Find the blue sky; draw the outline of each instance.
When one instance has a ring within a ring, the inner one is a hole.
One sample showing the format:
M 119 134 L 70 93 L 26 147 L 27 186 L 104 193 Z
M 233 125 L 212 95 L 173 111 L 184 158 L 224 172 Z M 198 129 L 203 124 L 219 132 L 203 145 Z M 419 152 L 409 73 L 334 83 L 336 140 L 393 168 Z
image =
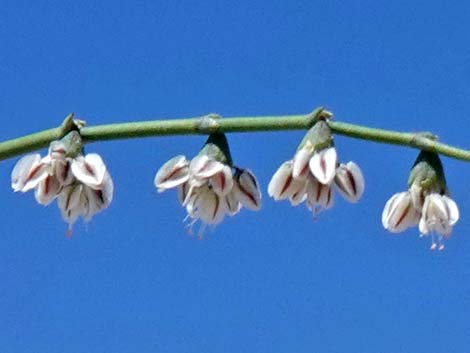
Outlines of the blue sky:
M 470 222 L 468 168 L 463 162 L 443 158 L 448 183 L 462 215 L 444 252 L 429 252 L 429 239 L 419 239 L 416 227 L 396 237 L 383 230 L 380 219 L 384 204 L 392 194 L 405 189 L 409 169 L 417 154 L 416 150 L 336 137 L 339 158 L 358 162 L 366 178 L 366 190 L 361 202 L 353 206 L 338 198 L 335 207 L 314 220 L 304 207 L 293 208 L 287 203 L 275 203 L 265 195 L 269 179 L 282 161 L 291 158 L 303 135 L 302 131 L 228 135 L 235 164 L 252 169 L 264 191 L 263 208 L 258 214 L 246 210 L 224 222 L 202 240 L 187 235 L 182 222 L 185 215 L 173 192 L 157 194 L 152 181 L 157 168 L 175 154 L 195 155 L 204 141 L 204 136 L 152 138 L 89 144 L 85 149 L 102 155 L 115 182 L 115 196 L 111 207 L 87 224 L 77 223 L 72 240 L 65 237 L 66 227 L 55 205 L 44 207 L 37 205 L 32 194 L 14 194 L 10 188 L 10 173 L 16 159 L 4 161 L 0 167 L 0 197 L 2 201 L 0 249 L 0 344 L 3 352 L 378 352 L 468 352 L 470 320 Z M 33 2 L 5 0 L 0 8 L 0 98 L 1 140 L 55 126 L 71 111 L 91 124 L 162 118 L 190 117 L 215 112 L 226 116 L 303 114 L 322 104 L 334 112 L 336 120 L 406 131 L 432 130 L 444 141 L 468 148 L 470 51 L 468 44 L 470 4 L 439 1 L 282 1 L 195 2 L 129 1 L 55 1 Z

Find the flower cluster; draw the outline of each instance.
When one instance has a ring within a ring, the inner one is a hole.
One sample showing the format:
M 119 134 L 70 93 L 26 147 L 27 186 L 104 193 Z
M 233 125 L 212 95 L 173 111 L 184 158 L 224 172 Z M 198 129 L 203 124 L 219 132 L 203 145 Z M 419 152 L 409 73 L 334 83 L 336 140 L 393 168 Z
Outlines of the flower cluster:
M 418 225 L 421 236 L 426 236 L 431 235 L 432 241 L 431 250 L 444 250 L 443 240 L 450 236 L 453 227 L 459 218 L 459 211 L 457 205 L 449 196 L 449 192 L 447 188 L 442 165 L 438 155 L 434 153 L 422 151 L 418 157 L 411 171 L 407 191 L 401 192 L 394 195 L 388 200 L 382 214 L 382 223 L 385 229 L 393 233 L 401 232 L 410 227 Z
M 17 162 L 11 174 L 11 186 L 15 192 L 19 191 L 24 192 L 34 189 L 37 202 L 43 205 L 48 205 L 56 199 L 63 218 L 69 224 L 68 235 L 71 235 L 72 226 L 81 215 L 87 222 L 98 212 L 108 207 L 112 199 L 113 193 L 113 182 L 101 157 L 97 154 L 92 153 L 84 156 L 81 152 L 81 138 L 77 131 L 72 131 L 61 140 L 51 142 L 47 156 L 41 158 L 40 154 L 26 155 Z
M 203 223 L 199 235 L 201 236 L 206 225 L 214 225 L 220 223 L 226 215 L 232 216 L 239 212 L 242 206 L 252 210 L 259 210 L 261 206 L 261 193 L 256 179 L 251 171 L 233 166 L 225 134 L 213 134 L 209 138 L 200 153 L 190 161 L 180 154 L 166 162 L 158 171 L 155 176 L 154 183 L 158 191 L 162 192 L 171 188 L 177 188 L 179 201 L 186 209 L 189 218 L 191 218 L 190 227 L 199 220 Z
M 327 124 L 324 120 L 319 120 L 309 131 L 300 145 L 293 159 L 283 163 L 273 176 L 268 187 L 268 194 L 276 200 L 288 199 L 292 205 L 296 206 L 306 201 L 307 208 L 311 210 L 316 214 L 322 210 L 331 208 L 334 202 L 333 185 L 344 198 L 351 202 L 358 202 L 364 191 L 364 179 L 360 168 L 353 162 L 339 165 L 336 150 L 333 144 L 331 131 Z
M 211 133 L 198 155 L 191 160 L 182 155 L 175 156 L 164 164 L 155 175 L 154 184 L 159 193 L 176 187 L 179 202 L 186 209 L 190 232 L 197 221 L 202 223 L 199 233 L 200 237 L 207 226 L 219 224 L 225 217 L 237 214 L 243 207 L 255 211 L 261 209 L 261 192 L 255 176 L 250 170 L 237 167 L 233 163 L 227 140 L 223 133 Z M 34 189 L 37 202 L 43 205 L 49 205 L 56 199 L 63 218 L 69 225 L 67 234 L 71 234 L 73 224 L 81 217 L 86 221 L 90 220 L 95 214 L 108 207 L 113 197 L 113 182 L 101 157 L 93 153 L 84 155 L 79 131 L 81 124 L 74 121 L 75 128 L 60 140 L 51 142 L 47 155 L 43 157 L 39 154 L 26 155 L 17 162 L 11 174 L 11 185 L 14 191 L 26 192 Z M 355 162 L 340 163 L 334 146 L 332 132 L 328 123 L 331 113 L 318 108 L 310 117 L 311 127 L 299 145 L 293 158 L 283 163 L 274 174 L 268 186 L 268 194 L 276 200 L 289 200 L 293 207 L 304 203 L 314 215 L 333 206 L 335 190 L 348 201 L 354 203 L 360 199 L 364 191 L 365 183 L 361 170 Z M 431 250 L 444 250 L 443 240 L 449 237 L 459 217 L 459 209 L 450 196 L 440 159 L 437 153 L 421 151 L 411 169 L 407 190 L 395 194 L 387 201 L 382 214 L 382 223 L 385 229 L 393 233 L 398 233 L 418 224 L 421 236 L 432 236 Z M 201 119 L 200 126 L 217 128 L 216 117 L 209 116 Z

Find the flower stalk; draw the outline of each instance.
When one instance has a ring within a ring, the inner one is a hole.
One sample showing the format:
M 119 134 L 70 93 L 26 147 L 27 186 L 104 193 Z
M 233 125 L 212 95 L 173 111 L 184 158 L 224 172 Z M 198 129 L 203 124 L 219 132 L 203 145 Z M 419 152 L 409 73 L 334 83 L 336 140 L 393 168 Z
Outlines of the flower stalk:
M 184 119 L 158 120 L 132 122 L 89 126 L 81 127 L 80 134 L 84 143 L 121 139 L 137 138 L 157 136 L 195 135 L 218 133 L 243 132 L 268 132 L 290 130 L 308 130 L 315 121 L 315 112 L 325 112 L 321 107 L 313 113 L 305 115 L 265 116 L 253 117 L 229 117 L 222 119 L 210 119 L 210 123 L 203 117 Z M 328 125 L 335 134 L 381 143 L 405 146 L 435 153 L 459 160 L 470 161 L 470 151 L 438 142 L 431 133 L 419 133 L 401 132 L 374 128 L 353 124 L 329 120 Z M 46 147 L 53 141 L 62 138 L 67 133 L 74 128 L 72 113 L 64 121 L 59 127 L 50 129 L 13 139 L 0 142 L 0 161 Z

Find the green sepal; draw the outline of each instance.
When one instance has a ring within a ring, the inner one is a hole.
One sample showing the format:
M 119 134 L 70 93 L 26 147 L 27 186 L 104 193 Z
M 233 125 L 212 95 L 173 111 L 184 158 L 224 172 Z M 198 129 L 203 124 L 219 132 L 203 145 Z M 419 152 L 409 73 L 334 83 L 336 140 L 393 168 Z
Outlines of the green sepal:
M 206 155 L 210 158 L 232 167 L 233 163 L 227 139 L 224 133 L 215 133 L 214 134 L 210 134 L 208 138 L 203 147 L 199 153 L 199 155 Z
M 320 151 L 326 148 L 333 147 L 334 145 L 333 139 L 332 132 L 326 121 L 322 119 L 317 121 L 308 131 L 299 145 L 297 149 L 298 150 L 302 149 L 306 144 L 308 144 L 313 147 L 312 152 Z
M 83 154 L 83 144 L 82 139 L 78 131 L 74 130 L 67 134 L 60 140 L 64 145 L 66 153 L 66 157 L 73 158 L 77 157 L 79 154 Z
M 446 182 L 443 167 L 439 155 L 433 152 L 421 151 L 416 160 L 411 170 L 408 182 L 408 186 L 410 189 L 412 185 L 417 185 L 427 192 L 436 192 L 443 194 L 447 192 Z

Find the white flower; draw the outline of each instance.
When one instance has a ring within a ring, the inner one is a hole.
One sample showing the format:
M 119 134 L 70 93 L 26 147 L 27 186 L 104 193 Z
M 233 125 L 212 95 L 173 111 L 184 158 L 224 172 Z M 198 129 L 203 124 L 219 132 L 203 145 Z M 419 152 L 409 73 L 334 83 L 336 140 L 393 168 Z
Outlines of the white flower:
M 53 141 L 50 146 L 47 156 L 43 158 L 38 154 L 27 155 L 19 160 L 11 173 L 12 187 L 14 191 L 25 192 L 35 188 L 35 197 L 39 204 L 48 205 L 58 197 L 58 205 L 65 221 L 69 223 L 69 230 L 67 234 L 71 234 L 72 225 L 80 215 L 87 221 L 95 214 L 108 206 L 112 199 L 113 191 L 113 182 L 100 155 L 92 153 L 85 156 L 80 154 L 73 158 L 67 156 L 67 146 L 61 141 Z
M 203 224 L 198 235 L 202 235 L 205 225 L 214 225 L 220 223 L 226 215 L 235 215 L 243 206 L 251 210 L 259 210 L 261 206 L 261 194 L 255 177 L 251 171 L 227 165 L 202 153 L 189 161 L 182 155 L 172 158 L 161 167 L 156 174 L 154 181 L 155 186 L 159 193 L 172 188 L 177 188 L 179 202 L 186 208 L 189 218 L 191 218 L 190 227 L 200 219 Z
M 334 204 L 334 198 L 331 186 L 327 185 L 321 183 L 313 177 L 308 179 L 306 194 L 307 192 L 307 207 L 311 210 L 316 214 L 322 211 L 322 210 L 331 208 Z
M 432 244 L 431 249 L 437 249 L 441 250 L 445 247 L 442 242 L 444 237 L 450 236 L 453 225 L 459 220 L 459 211 L 457 205 L 450 197 L 436 193 L 432 193 L 427 195 L 424 202 L 421 219 L 419 223 L 419 229 L 422 235 L 428 235 L 430 232 L 432 236 Z
M 59 194 L 58 204 L 63 218 L 69 225 L 69 232 L 71 235 L 71 230 L 73 225 L 80 215 L 88 222 L 95 214 L 108 207 L 112 200 L 114 188 L 113 182 L 101 157 L 98 154 L 92 153 L 85 156 L 79 155 L 71 161 L 71 171 L 74 178 L 74 182 L 63 189 Z
M 421 189 L 418 193 L 416 188 L 411 187 L 409 191 L 397 193 L 388 200 L 382 214 L 382 223 L 384 228 L 394 233 L 402 232 L 408 228 L 419 224 L 419 230 L 422 237 L 431 234 L 432 240 L 431 250 L 440 250 L 444 249 L 443 241 L 444 237 L 450 237 L 453 225 L 459 220 L 459 211 L 457 205 L 450 197 L 434 192 L 424 194 Z
M 403 231 L 409 227 L 419 224 L 420 237 L 431 235 L 432 241 L 431 250 L 440 250 L 444 249 L 443 240 L 451 234 L 453 227 L 459 218 L 459 211 L 455 202 L 448 196 L 449 192 L 446 183 L 443 166 L 437 153 L 426 151 L 421 151 L 417 157 L 410 172 L 408 180 L 408 191 L 399 193 L 392 196 L 387 202 L 383 211 L 382 218 L 383 227 L 392 232 L 399 232 Z
M 58 205 L 63 218 L 69 225 L 68 235 L 71 235 L 73 225 L 80 216 L 84 218 L 85 221 L 89 221 L 95 214 L 108 207 L 112 200 L 114 186 L 111 178 L 108 172 L 105 171 L 103 179 L 99 186 L 82 182 L 78 177 L 74 183 L 65 187 L 59 194 L 58 199 Z M 79 177 L 82 177 L 82 169 L 78 173 Z
M 55 141 L 51 143 L 48 155 L 42 159 L 39 154 L 27 155 L 20 159 L 15 166 L 11 174 L 12 183 L 12 187 L 14 191 L 26 192 L 32 189 L 36 189 L 35 194 L 36 199 L 40 204 L 47 205 L 53 201 L 60 191 L 62 187 L 72 182 L 72 177 L 70 171 L 70 163 L 71 159 L 65 157 L 65 150 L 64 144 L 59 141 Z
M 199 219 L 206 224 L 217 224 L 222 221 L 228 208 L 225 198 L 216 193 L 215 191 L 206 184 L 205 185 L 195 188 L 187 203 L 187 207 L 188 215 L 195 220 Z
M 268 186 L 268 194 L 276 200 L 280 200 L 289 199 L 292 206 L 296 206 L 307 200 L 307 207 L 317 213 L 324 209 L 331 208 L 334 202 L 332 186 L 335 185 L 341 195 L 347 200 L 351 202 L 357 202 L 363 194 L 365 185 L 363 176 L 359 167 L 353 162 L 338 165 L 336 151 L 334 147 L 328 147 L 315 153 L 311 141 L 306 141 L 302 147 L 297 151 L 293 159 L 283 163 L 273 176 Z
M 409 191 L 405 192 L 401 192 L 394 195 L 387 201 L 382 214 L 382 223 L 385 229 L 386 229 L 393 233 L 401 232 L 410 227 L 417 225 L 419 221 L 420 215 L 416 210 L 413 204 L 411 195 Z
M 233 186 L 232 170 L 230 166 L 210 158 L 206 155 L 197 155 L 190 163 L 189 167 L 190 187 L 198 187 L 207 184 L 212 188 L 214 192 L 221 196 L 227 195 L 231 190 Z
M 306 179 L 298 177 L 297 179 L 293 177 L 293 161 L 285 161 L 279 168 L 273 176 L 268 186 L 268 194 L 276 200 L 280 200 L 289 199 L 293 197 L 293 195 L 298 194 L 299 190 L 304 190 L 305 180 Z

